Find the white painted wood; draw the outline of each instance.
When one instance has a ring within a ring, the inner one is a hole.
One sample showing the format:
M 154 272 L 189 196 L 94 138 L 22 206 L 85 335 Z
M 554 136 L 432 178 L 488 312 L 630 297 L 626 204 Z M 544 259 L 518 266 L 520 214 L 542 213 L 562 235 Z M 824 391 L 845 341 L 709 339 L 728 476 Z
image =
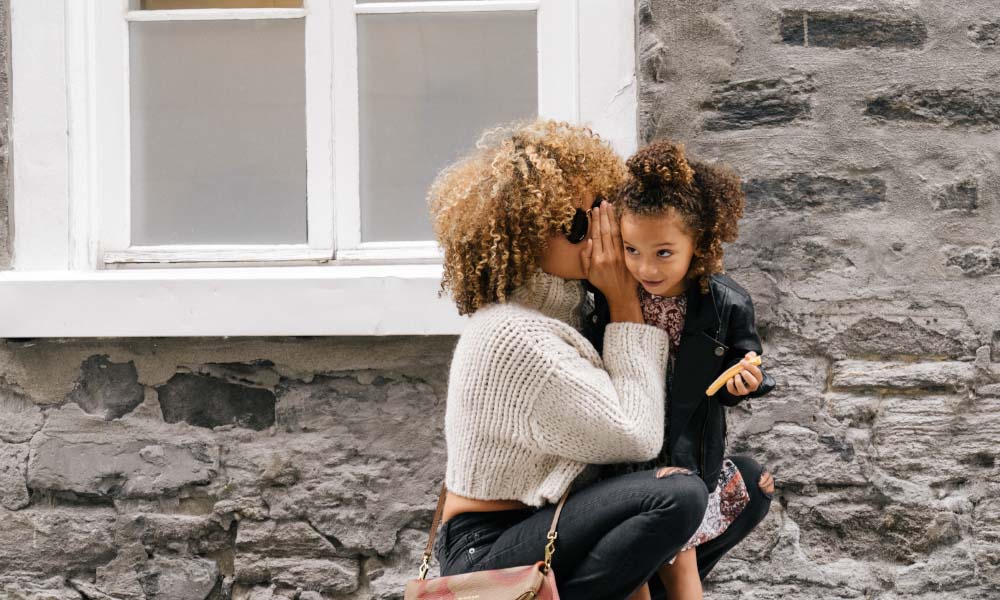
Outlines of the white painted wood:
M 68 206 L 69 216 L 70 270 L 92 270 L 98 266 L 97 241 L 98 208 L 95 187 L 97 183 L 96 162 L 97 147 L 94 134 L 96 123 L 96 91 L 92 68 L 96 61 L 93 30 L 94 24 L 93 2 L 89 0 L 66 2 L 67 83 L 69 126 L 69 191 Z
M 637 120 L 637 91 L 634 13 L 634 3 L 617 0 L 586 0 L 579 3 L 580 44 L 579 91 L 581 122 L 588 125 L 609 141 L 622 156 L 627 156 L 634 152 L 638 143 Z
M 356 249 L 361 242 L 360 177 L 360 161 L 359 142 L 360 132 L 357 40 L 357 18 L 354 13 L 353 2 L 331 2 L 331 24 L 330 37 L 332 41 L 333 63 L 333 91 L 334 204 L 335 244 L 336 252 Z
M 214 246 L 187 245 L 180 253 L 165 246 L 164 251 L 151 254 L 148 248 L 131 248 L 130 102 L 129 21 L 188 20 L 234 18 L 246 19 L 305 18 L 306 36 L 306 142 L 307 230 L 309 251 L 300 252 L 292 259 L 281 245 L 273 246 L 270 254 L 277 260 L 330 260 L 333 254 L 332 127 L 330 25 L 330 2 L 309 0 L 304 9 L 272 9 L 131 11 L 122 19 L 123 5 L 110 2 L 99 2 L 95 30 L 99 54 L 96 76 L 100 110 L 97 129 L 100 133 L 101 195 L 97 203 L 101 208 L 102 257 L 114 263 L 143 262 L 152 255 L 157 261 L 175 255 L 179 262 L 228 262 L 228 258 L 219 258 Z M 266 260 L 268 250 L 250 252 L 248 260 Z M 206 253 L 201 258 L 192 254 L 200 249 Z
M 332 45 L 330 37 L 331 13 L 330 0 L 307 0 L 305 4 L 308 15 L 305 22 L 306 64 L 306 142 L 307 182 L 307 240 L 310 248 L 325 253 L 326 258 L 332 258 L 334 250 L 334 209 L 333 152 L 333 101 L 332 92 L 333 80 Z
M 13 194 L 11 212 L 13 223 L 14 269 L 68 269 L 72 252 L 69 234 L 70 215 L 68 201 L 69 178 L 68 155 L 68 114 L 67 103 L 65 5 L 63 0 L 12 0 L 10 5 L 12 78 L 11 141 Z
M 579 59 L 578 42 L 579 38 L 578 5 L 579 0 L 543 0 L 538 10 L 538 76 L 539 116 L 574 123 L 580 123 L 579 86 Z
M 432 262 L 441 262 L 443 254 L 437 243 L 432 241 L 426 242 L 374 242 L 364 243 L 355 249 L 337 251 L 337 261 L 390 261 L 404 264 L 409 261 Z
M 384 2 L 357 4 L 354 9 L 357 14 L 384 14 L 442 12 L 477 12 L 531 10 L 537 10 L 542 3 L 550 0 L 498 0 L 488 1 L 484 0 L 462 1 L 456 1 L 439 2 Z
M 160 269 L 132 271 L 65 272 L 0 272 L 0 337 L 262 336 L 277 335 L 409 335 L 458 334 L 465 323 L 448 297 L 438 297 L 441 269 L 440 265 L 356 266 L 210 269 Z
M 130 244 L 130 219 L 131 211 L 130 194 L 129 57 L 128 24 L 122 17 L 127 0 L 109 1 L 85 0 L 93 5 L 93 41 L 95 49 L 95 60 L 90 71 L 94 80 L 95 126 L 93 130 L 96 146 L 94 160 L 96 164 L 96 177 L 93 203 L 99 214 L 99 256 L 105 252 L 124 251 Z
M 127 21 L 141 22 L 160 21 L 190 21 L 213 20 L 250 20 L 273 19 L 293 19 L 304 18 L 307 13 L 307 9 L 279 8 L 247 8 L 243 9 L 189 9 L 167 10 L 140 10 L 128 11 L 124 16 Z M 100 0 L 106 3 L 110 0 Z
M 324 248 L 316 249 L 304 244 L 291 244 L 287 245 L 172 245 L 150 246 L 132 246 L 125 250 L 105 253 L 103 259 L 106 264 L 176 263 L 221 262 L 274 262 L 297 261 L 327 261 L 331 259 L 329 250 Z
M 248 263 L 322 260 L 330 256 L 315 246 L 325 216 L 310 209 L 310 245 L 251 247 L 128 247 L 128 27 L 124 0 L 11 0 L 14 99 L 12 109 L 14 271 L 0 273 L 0 337 L 186 335 L 358 335 L 458 333 L 463 323 L 448 298 L 438 298 L 441 265 L 347 265 L 349 261 L 407 262 L 440 261 L 440 250 L 431 242 L 360 244 L 356 27 L 355 7 L 350 2 L 307 0 L 307 40 L 312 69 L 321 69 L 324 32 L 331 46 L 330 77 L 326 84 L 315 77 L 307 83 L 310 97 L 332 87 L 331 124 L 336 152 L 326 149 L 332 156 L 336 232 L 343 244 L 336 263 L 325 266 L 210 268 L 171 268 L 161 261 Z M 633 3 L 612 0 L 543 0 L 536 2 L 488 3 L 508 9 L 539 10 L 540 110 L 542 115 L 589 124 L 625 155 L 636 147 L 634 20 Z M 83 235 L 95 219 L 94 206 L 101 207 L 98 258 L 107 253 L 112 265 L 160 267 L 87 272 L 94 266 L 94 236 Z M 322 134 L 312 130 L 324 117 L 309 112 L 309 171 L 322 170 Z M 321 190 L 322 180 L 309 180 L 310 197 Z

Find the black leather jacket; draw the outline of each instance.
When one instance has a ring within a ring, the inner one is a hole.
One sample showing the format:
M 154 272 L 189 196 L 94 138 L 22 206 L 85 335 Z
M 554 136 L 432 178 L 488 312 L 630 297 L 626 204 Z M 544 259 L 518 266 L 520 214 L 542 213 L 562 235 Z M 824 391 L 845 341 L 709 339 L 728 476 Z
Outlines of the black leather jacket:
M 725 454 L 727 426 L 724 407 L 736 405 L 745 398 L 757 398 L 769 393 L 775 386 L 774 380 L 763 368 L 764 380 L 756 391 L 744 397 L 734 397 L 724 388 L 709 398 L 704 392 L 716 377 L 751 351 L 762 354 L 761 342 L 755 328 L 753 303 L 749 294 L 727 275 L 711 275 L 709 294 L 701 293 L 700 286 L 693 282 L 687 292 L 687 310 L 680 344 L 675 361 L 672 384 L 668 391 L 669 430 L 666 434 L 670 464 L 695 471 L 712 491 L 716 486 Z M 596 310 L 588 321 L 585 331 L 598 348 L 602 347 L 603 329 L 609 320 L 606 305 L 599 299 Z

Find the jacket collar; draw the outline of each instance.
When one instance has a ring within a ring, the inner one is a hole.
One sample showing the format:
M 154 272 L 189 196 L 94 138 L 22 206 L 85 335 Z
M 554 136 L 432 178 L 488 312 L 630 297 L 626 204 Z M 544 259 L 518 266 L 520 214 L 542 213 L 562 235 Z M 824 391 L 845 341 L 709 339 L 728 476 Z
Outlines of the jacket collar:
M 699 281 L 693 280 L 686 291 L 687 301 L 687 315 L 685 319 L 684 332 L 703 331 L 715 337 L 720 329 L 720 315 L 717 303 L 717 291 L 714 280 L 710 280 L 710 284 L 708 293 L 702 293 Z

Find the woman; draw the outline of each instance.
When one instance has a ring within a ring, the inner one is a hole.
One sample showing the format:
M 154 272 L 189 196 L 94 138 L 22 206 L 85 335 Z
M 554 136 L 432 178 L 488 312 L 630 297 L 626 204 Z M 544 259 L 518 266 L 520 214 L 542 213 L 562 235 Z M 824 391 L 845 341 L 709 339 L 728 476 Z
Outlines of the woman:
M 474 154 L 442 172 L 430 190 L 430 203 L 436 234 L 445 252 L 443 287 L 453 295 L 460 313 L 472 315 L 456 347 L 450 374 L 446 423 L 448 458 L 444 520 L 435 550 L 444 575 L 525 565 L 541 560 L 554 504 L 590 464 L 647 460 L 658 454 L 663 438 L 663 402 L 668 334 L 643 323 L 634 280 L 627 272 L 613 208 L 596 200 L 614 190 L 624 179 L 624 166 L 608 145 L 588 130 L 548 120 L 486 133 Z M 569 496 L 560 518 L 553 567 L 561 594 L 566 598 L 612 600 L 628 598 L 670 560 L 696 530 L 706 509 L 707 489 L 699 478 L 683 470 L 661 478 L 648 470 L 576 488 Z M 604 333 L 604 359 L 579 331 L 584 277 L 607 297 L 610 319 Z

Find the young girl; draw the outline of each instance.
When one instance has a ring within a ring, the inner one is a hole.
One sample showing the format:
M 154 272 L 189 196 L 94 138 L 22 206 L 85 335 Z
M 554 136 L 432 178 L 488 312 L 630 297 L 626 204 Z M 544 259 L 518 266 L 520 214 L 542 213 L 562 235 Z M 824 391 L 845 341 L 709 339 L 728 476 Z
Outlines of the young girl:
M 754 461 L 745 457 L 724 458 L 726 427 L 723 406 L 734 406 L 747 397 L 760 397 L 774 388 L 774 379 L 748 361 L 763 350 L 755 329 L 753 306 L 749 293 L 722 273 L 723 243 L 735 241 L 744 201 L 738 176 L 726 167 L 686 160 L 682 145 L 660 140 L 638 151 L 627 163 L 631 175 L 619 192 L 617 204 L 621 212 L 621 230 L 627 268 L 637 281 L 644 321 L 667 331 L 670 339 L 667 381 L 666 438 L 658 457 L 647 463 L 614 465 L 608 470 L 612 475 L 658 468 L 658 477 L 684 470 L 700 475 L 710 491 L 708 508 L 699 529 L 672 562 L 662 567 L 648 590 L 642 589 L 633 598 L 667 597 L 673 600 L 702 598 L 701 581 L 721 557 L 741 540 L 766 516 L 773 491 L 773 479 Z M 704 392 L 719 374 L 739 362 L 744 369 L 712 398 Z M 591 325 L 595 345 L 602 345 L 602 325 L 607 318 L 599 292 Z

